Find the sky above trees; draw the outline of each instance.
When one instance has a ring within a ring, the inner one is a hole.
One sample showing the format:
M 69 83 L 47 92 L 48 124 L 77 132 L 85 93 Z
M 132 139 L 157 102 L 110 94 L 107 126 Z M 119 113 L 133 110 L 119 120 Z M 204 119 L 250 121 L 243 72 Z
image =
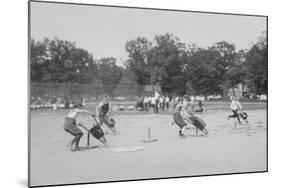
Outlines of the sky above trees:
M 118 65 L 122 65 L 122 60 L 128 60 L 128 54 L 125 48 L 126 42 L 134 39 L 140 36 L 145 37 L 152 41 L 157 34 L 172 33 L 179 38 L 181 42 L 188 44 L 195 43 L 199 46 L 205 48 L 219 41 L 225 41 L 235 44 L 237 50 L 244 49 L 249 49 L 256 43 L 261 32 L 266 30 L 266 17 L 241 16 L 229 15 L 166 11 L 135 9 L 89 6 L 31 2 L 31 38 L 41 41 L 44 37 L 51 38 L 57 37 L 61 39 L 74 42 L 80 47 L 90 52 L 96 60 L 105 57 L 115 57 Z

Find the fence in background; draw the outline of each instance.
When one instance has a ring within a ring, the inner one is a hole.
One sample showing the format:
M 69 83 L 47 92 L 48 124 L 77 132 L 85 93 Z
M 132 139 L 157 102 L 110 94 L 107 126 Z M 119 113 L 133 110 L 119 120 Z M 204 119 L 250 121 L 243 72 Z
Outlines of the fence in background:
M 138 96 L 144 93 L 145 92 L 144 87 L 136 85 L 122 84 L 115 85 L 103 84 L 77 84 L 55 83 L 36 83 L 32 82 L 30 85 L 30 93 L 32 97 L 55 97 L 53 96 L 67 98 L 71 99 L 75 98 L 84 97 L 91 99 L 96 99 L 105 94 L 107 94 L 113 97 L 133 97 Z

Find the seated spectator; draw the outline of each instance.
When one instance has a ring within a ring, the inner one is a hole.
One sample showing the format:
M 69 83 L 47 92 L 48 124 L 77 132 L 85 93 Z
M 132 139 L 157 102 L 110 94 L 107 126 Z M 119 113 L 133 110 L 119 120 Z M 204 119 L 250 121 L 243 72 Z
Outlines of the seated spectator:
M 125 108 L 124 105 L 119 105 L 119 111 L 124 111 Z
M 129 105 L 128 108 L 128 110 L 133 111 L 135 109 L 133 105 Z
M 203 104 L 201 100 L 197 102 L 199 103 L 198 104 L 199 108 L 194 111 L 196 112 L 203 112 L 204 108 L 203 110 Z
M 69 109 L 70 108 L 70 104 L 68 98 L 65 102 L 65 109 Z
M 137 111 L 142 111 L 143 109 L 143 103 L 142 98 L 139 98 L 137 99 L 136 108 Z
M 168 110 L 169 110 L 169 104 L 170 100 L 168 96 L 166 96 L 165 99 L 165 109 Z

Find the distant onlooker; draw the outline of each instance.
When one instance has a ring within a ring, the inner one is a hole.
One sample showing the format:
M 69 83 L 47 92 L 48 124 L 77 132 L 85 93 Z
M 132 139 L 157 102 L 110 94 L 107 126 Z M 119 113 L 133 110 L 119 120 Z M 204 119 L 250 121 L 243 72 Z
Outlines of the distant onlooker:
M 203 103 L 200 99 L 198 102 L 198 104 L 199 108 L 194 111 L 197 112 L 203 112 L 204 108 L 203 110 Z
M 260 100 L 262 101 L 266 101 L 267 99 L 267 95 L 263 94 L 261 95 L 260 96 Z
M 155 113 L 156 111 L 156 100 L 153 96 L 151 99 L 151 106 L 153 109 Z
M 140 96 L 137 100 L 136 106 L 136 110 L 141 111 L 143 110 L 143 100 Z
M 119 105 L 118 108 L 119 111 L 124 111 L 125 108 L 124 105 Z
M 170 100 L 168 96 L 166 96 L 165 101 L 165 106 L 166 110 L 169 110 L 169 104 Z
M 70 108 L 70 104 L 68 99 L 66 99 L 65 104 L 65 109 L 69 109 Z
M 174 111 L 176 104 L 176 99 L 173 95 L 172 100 L 172 108 Z
M 120 108 L 116 105 L 113 105 L 112 108 L 112 112 L 117 112 L 119 109 Z
M 152 108 L 152 102 L 151 104 L 152 98 L 153 97 L 149 97 L 147 98 L 148 102 L 148 109 Z
M 156 90 L 155 89 L 154 96 L 155 102 L 154 109 L 155 113 L 158 113 L 159 111 L 159 105 L 158 107 L 159 103 L 160 93 Z
M 160 109 L 164 110 L 164 99 L 161 95 L 159 98 L 159 103 Z
M 176 104 L 179 103 L 180 99 L 179 96 L 176 96 L 174 99 L 174 101 Z
M 53 106 L 53 110 L 57 110 L 58 106 L 57 103 L 54 103 Z
M 147 112 L 149 108 L 149 100 L 147 96 L 145 96 L 143 101 L 144 105 L 144 110 Z
M 133 111 L 134 110 L 134 106 L 133 105 L 129 105 L 127 108 L 129 109 L 127 110 Z
M 51 104 L 53 104 L 57 103 L 57 98 L 58 97 L 54 96 L 51 101 Z
M 191 108 L 192 111 L 194 111 L 195 102 L 195 98 L 192 94 L 192 96 L 190 96 Z

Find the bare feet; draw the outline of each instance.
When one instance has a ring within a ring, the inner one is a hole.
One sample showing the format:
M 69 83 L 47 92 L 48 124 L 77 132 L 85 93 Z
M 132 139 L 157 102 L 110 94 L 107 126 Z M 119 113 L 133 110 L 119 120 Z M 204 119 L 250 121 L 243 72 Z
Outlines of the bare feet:
M 71 141 L 70 143 L 67 144 L 67 147 L 72 151 L 74 151 L 73 145 Z

